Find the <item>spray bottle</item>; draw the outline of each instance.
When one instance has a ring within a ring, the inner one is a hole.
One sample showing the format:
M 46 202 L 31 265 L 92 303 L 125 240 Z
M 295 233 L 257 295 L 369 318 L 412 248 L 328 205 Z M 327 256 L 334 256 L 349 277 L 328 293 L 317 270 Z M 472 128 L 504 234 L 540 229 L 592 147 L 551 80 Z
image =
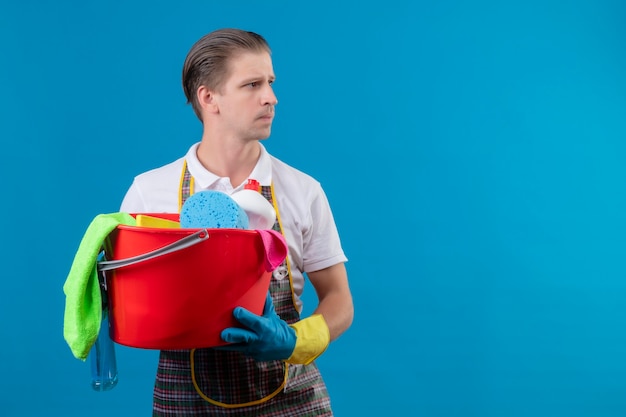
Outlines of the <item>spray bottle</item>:
M 110 337 L 109 328 L 109 314 L 108 301 L 106 289 L 106 280 L 103 272 L 99 270 L 98 277 L 101 291 L 102 305 L 102 319 L 99 334 L 89 354 L 91 363 L 91 372 L 92 378 L 91 382 L 92 388 L 96 391 L 108 391 L 114 388 L 118 381 L 118 375 L 114 343 Z M 98 261 L 105 259 L 103 251 L 98 257 Z
M 246 213 L 249 219 L 249 228 L 263 230 L 272 229 L 276 220 L 276 213 L 272 205 L 260 192 L 260 186 L 258 181 L 254 179 L 249 179 L 243 189 L 232 194 L 231 197 Z

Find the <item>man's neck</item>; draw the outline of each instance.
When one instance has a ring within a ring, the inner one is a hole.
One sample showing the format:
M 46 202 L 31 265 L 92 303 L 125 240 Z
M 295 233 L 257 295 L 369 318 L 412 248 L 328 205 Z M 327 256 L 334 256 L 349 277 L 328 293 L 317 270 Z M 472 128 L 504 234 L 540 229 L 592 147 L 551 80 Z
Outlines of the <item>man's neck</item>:
M 246 180 L 256 165 L 260 156 L 261 147 L 258 141 L 240 142 L 242 141 L 220 141 L 204 136 L 197 150 L 197 156 L 202 165 L 212 173 L 221 177 L 226 177 L 230 178 L 232 186 L 236 187 Z

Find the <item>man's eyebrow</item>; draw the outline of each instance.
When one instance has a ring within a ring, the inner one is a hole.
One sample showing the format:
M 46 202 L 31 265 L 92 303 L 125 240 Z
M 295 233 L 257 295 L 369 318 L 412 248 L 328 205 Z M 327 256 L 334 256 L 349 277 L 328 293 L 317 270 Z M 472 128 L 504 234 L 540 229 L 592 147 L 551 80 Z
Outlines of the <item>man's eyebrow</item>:
M 275 81 L 276 77 L 273 75 L 268 77 L 260 75 L 258 76 L 252 76 L 244 78 L 240 81 L 242 85 L 248 84 L 252 82 L 256 82 L 263 81 L 267 79 L 270 81 Z

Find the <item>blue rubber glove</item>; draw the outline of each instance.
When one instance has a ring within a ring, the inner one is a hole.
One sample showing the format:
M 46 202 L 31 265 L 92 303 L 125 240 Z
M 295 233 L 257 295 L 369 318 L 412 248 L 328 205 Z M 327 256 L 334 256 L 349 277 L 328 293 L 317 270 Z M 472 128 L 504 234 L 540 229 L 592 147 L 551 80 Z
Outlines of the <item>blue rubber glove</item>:
M 233 344 L 219 347 L 220 350 L 238 351 L 258 361 L 285 360 L 291 356 L 296 346 L 296 331 L 276 314 L 271 296 L 268 291 L 265 304 L 263 315 L 259 316 L 242 307 L 236 307 L 233 312 L 234 317 L 246 328 L 227 328 L 221 332 L 221 338 L 225 341 Z

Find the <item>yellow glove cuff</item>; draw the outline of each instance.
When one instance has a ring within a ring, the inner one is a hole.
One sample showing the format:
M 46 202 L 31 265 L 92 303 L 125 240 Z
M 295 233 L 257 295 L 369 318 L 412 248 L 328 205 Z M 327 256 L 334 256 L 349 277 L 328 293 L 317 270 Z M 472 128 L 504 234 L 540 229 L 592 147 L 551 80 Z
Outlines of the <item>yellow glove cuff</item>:
M 330 335 L 329 330 L 324 318 L 321 314 L 316 314 L 290 325 L 296 332 L 296 343 L 293 354 L 285 361 L 290 364 L 302 364 L 307 365 L 311 363 L 325 351 L 330 342 Z

